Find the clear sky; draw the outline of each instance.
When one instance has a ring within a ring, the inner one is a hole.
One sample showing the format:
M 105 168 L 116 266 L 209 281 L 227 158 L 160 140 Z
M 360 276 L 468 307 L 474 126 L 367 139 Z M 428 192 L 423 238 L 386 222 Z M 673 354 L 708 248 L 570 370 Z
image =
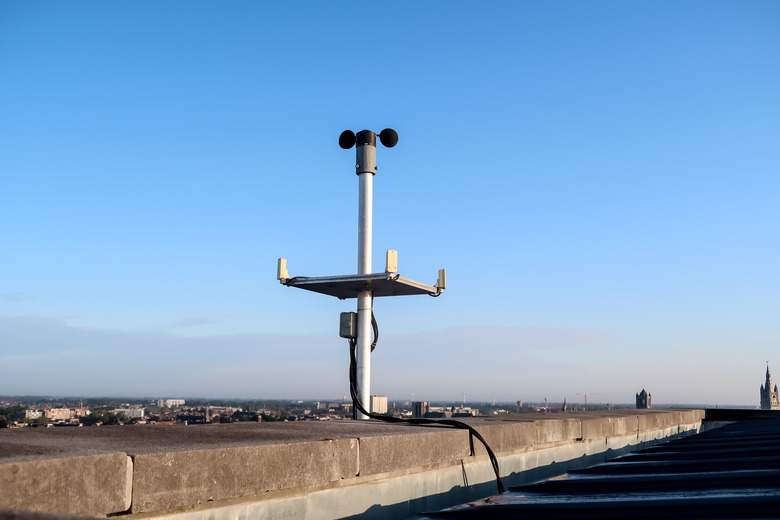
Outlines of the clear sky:
M 780 379 L 780 3 L 775 1 L 415 2 L 390 3 L 141 1 L 49 2 L 5 0 L 0 9 L 0 394 L 333 398 L 347 395 L 348 346 L 338 335 L 338 313 L 355 309 L 355 303 L 278 285 L 275 259 L 286 256 L 291 276 L 319 276 L 355 273 L 358 181 L 354 173 L 354 151 L 337 147 L 340 131 L 394 127 L 401 138 L 395 149 L 377 148 L 379 170 L 374 183 L 374 271 L 383 270 L 385 249 L 398 249 L 401 275 L 432 284 L 440 267 L 449 270 L 444 296 L 381 298 L 374 302 L 381 338 L 373 357 L 372 392 L 400 399 L 467 400 L 582 401 L 624 403 L 645 387 L 657 403 L 757 404 L 767 361 Z

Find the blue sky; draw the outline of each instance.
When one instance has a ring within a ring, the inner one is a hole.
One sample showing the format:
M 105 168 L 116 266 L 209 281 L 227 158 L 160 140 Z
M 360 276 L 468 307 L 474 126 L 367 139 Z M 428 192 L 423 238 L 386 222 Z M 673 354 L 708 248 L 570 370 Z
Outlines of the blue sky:
M 440 267 L 448 269 L 448 289 L 441 298 L 405 297 L 376 299 L 381 338 L 373 357 L 372 391 L 395 398 L 507 400 L 582 400 L 628 402 L 645 387 L 657 402 L 756 405 L 767 359 L 780 377 L 780 179 L 780 5 L 776 2 L 445 2 L 351 5 L 305 2 L 290 7 L 249 2 L 11 2 L 0 3 L 0 295 L 0 394 L 31 394 L 331 398 L 347 394 L 347 346 L 337 335 L 338 313 L 353 310 L 355 304 L 280 286 L 275 279 L 276 258 L 286 256 L 291 275 L 317 276 L 356 272 L 357 188 L 353 153 L 336 146 L 341 130 L 396 128 L 399 146 L 379 149 L 374 202 L 374 271 L 382 271 L 385 249 L 398 249 L 401 275 L 432 284 Z

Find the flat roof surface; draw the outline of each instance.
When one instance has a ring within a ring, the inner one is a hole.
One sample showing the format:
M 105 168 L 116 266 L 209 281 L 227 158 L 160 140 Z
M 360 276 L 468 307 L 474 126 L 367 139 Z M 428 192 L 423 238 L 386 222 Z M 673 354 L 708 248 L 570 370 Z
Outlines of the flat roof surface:
M 336 297 L 340 299 L 356 298 L 359 292 L 369 289 L 373 292 L 374 297 L 410 295 L 426 295 L 436 296 L 440 291 L 436 287 L 409 279 L 403 277 L 396 273 L 374 273 L 365 275 L 346 275 L 319 277 L 294 277 L 280 283 L 290 287 L 295 287 Z

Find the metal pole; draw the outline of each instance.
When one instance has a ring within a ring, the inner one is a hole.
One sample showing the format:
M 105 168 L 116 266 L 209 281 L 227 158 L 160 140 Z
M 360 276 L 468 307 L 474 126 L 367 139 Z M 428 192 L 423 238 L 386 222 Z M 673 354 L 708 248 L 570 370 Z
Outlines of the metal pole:
M 372 274 L 372 229 L 373 207 L 373 179 L 376 169 L 376 133 L 364 129 L 356 134 L 356 172 L 359 178 L 358 239 L 358 274 Z M 371 324 L 373 297 L 370 288 L 359 292 L 357 300 L 358 325 L 357 336 L 357 373 L 358 393 L 363 406 L 371 413 L 371 402 L 370 398 L 371 338 L 372 329 Z M 356 418 L 362 420 L 367 420 L 368 416 L 358 412 Z

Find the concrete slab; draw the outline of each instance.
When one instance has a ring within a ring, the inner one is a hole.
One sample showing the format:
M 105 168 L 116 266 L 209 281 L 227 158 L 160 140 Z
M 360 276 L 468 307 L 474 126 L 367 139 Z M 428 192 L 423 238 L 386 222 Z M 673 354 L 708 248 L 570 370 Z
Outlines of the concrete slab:
M 409 432 L 402 436 L 394 435 L 360 437 L 359 442 L 359 475 L 364 476 L 423 467 L 427 467 L 463 459 L 470 456 L 468 432 L 464 430 L 456 430 L 448 428 L 419 428 L 416 433 Z
M 613 432 L 613 427 L 611 418 L 607 417 L 608 418 L 598 417 L 600 418 L 586 419 L 581 419 L 581 440 L 590 440 L 612 436 Z
M 542 422 L 530 421 L 513 421 L 491 422 L 475 426 L 477 430 L 485 439 L 496 454 L 533 450 L 539 443 L 539 431 Z M 474 441 L 476 455 L 487 455 L 486 450 L 478 440 Z
M 617 417 L 608 417 L 586 418 L 581 419 L 582 431 L 582 440 L 589 440 L 636 434 L 638 430 L 638 423 L 637 416 L 619 416 Z
M 297 488 L 355 477 L 358 471 L 358 443 L 356 439 L 323 440 L 324 441 L 177 452 L 140 454 L 134 457 L 132 513 L 155 511 L 256 494 L 280 489 Z
M 537 423 L 537 445 L 544 445 L 573 442 L 582 437 L 581 420 L 572 418 L 570 419 L 546 420 Z
M 99 516 L 129 510 L 131 501 L 132 462 L 124 452 L 107 454 L 1 463 L 0 468 L 0 508 L 41 512 Z
M 625 416 L 618 416 L 613 419 L 613 436 L 622 436 L 636 433 L 638 430 L 638 420 L 636 415 L 627 415 Z
M 648 413 L 644 413 L 637 416 L 638 425 L 637 430 L 640 433 L 646 432 L 655 428 L 656 421 L 655 414 Z

